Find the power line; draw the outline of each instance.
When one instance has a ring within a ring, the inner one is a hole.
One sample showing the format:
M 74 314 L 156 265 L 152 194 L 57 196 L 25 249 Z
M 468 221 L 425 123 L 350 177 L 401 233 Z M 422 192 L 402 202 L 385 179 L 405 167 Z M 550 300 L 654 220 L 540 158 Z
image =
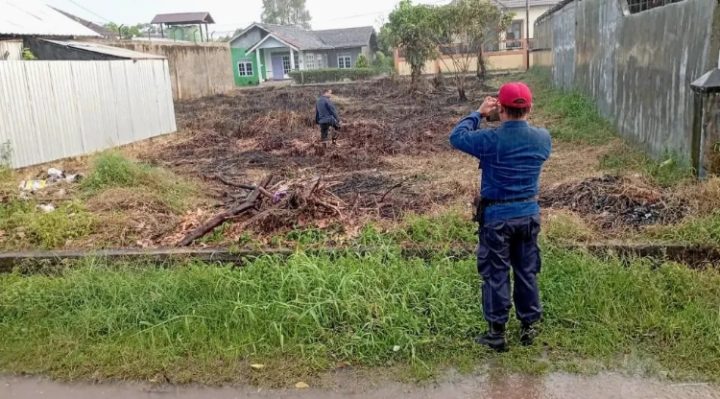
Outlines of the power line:
M 89 13 L 105 21 L 106 22 L 113 22 L 108 19 L 98 14 L 84 6 L 78 3 L 74 0 L 66 0 L 69 2 Z

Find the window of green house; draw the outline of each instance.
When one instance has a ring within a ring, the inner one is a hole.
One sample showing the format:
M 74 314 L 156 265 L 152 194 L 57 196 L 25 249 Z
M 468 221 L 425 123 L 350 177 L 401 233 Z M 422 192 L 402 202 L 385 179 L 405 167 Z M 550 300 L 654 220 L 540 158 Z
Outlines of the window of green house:
M 352 64 L 351 57 L 349 56 L 339 56 L 338 59 L 338 67 L 341 69 L 347 69 L 352 68 Z
M 252 76 L 254 75 L 253 70 L 253 64 L 250 62 L 239 62 L 238 65 L 238 75 L 241 76 Z

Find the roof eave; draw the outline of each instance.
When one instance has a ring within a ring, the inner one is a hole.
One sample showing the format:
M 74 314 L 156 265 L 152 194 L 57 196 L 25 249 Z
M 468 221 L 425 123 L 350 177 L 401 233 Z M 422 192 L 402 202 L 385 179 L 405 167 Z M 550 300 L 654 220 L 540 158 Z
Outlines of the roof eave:
M 246 51 L 246 53 L 249 53 L 257 50 L 259 46 L 263 44 L 264 42 L 270 38 L 273 38 L 278 41 L 290 48 L 296 51 L 302 51 L 307 49 L 298 48 L 298 47 L 291 44 L 272 33 L 270 33 L 262 39 L 257 43 Z
M 231 44 L 236 40 L 246 34 L 251 30 L 254 28 L 257 28 L 262 30 L 266 32 L 267 33 L 271 33 L 271 32 L 263 27 L 259 24 L 258 23 L 254 23 L 249 26 L 249 27 L 245 28 L 242 32 L 239 33 L 232 38 L 230 39 L 229 43 Z

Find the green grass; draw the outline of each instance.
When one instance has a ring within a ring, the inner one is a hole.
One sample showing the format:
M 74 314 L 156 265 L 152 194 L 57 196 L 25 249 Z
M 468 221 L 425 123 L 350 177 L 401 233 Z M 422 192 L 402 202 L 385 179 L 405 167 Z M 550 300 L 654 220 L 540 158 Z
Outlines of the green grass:
M 366 256 L 348 254 L 337 257 L 296 255 L 286 260 L 263 256 L 241 269 L 193 264 L 170 268 L 145 265 L 112 267 L 93 262 L 53 275 L 0 275 L 0 372 L 41 373 L 61 378 L 92 378 L 149 379 L 164 374 L 173 382 L 222 382 L 244 380 L 285 384 L 294 378 L 333 368 L 338 361 L 360 366 L 410 369 L 416 377 L 428 378 L 444 365 L 461 365 L 466 371 L 495 358 L 507 371 L 542 372 L 553 370 L 592 371 L 605 368 L 624 369 L 628 359 L 647 373 L 668 372 L 672 377 L 720 381 L 720 313 L 720 275 L 713 271 L 694 271 L 669 263 L 656 269 L 639 261 L 626 266 L 615 260 L 601 261 L 586 255 L 549 248 L 545 253 L 541 286 L 547 313 L 539 345 L 529 349 L 517 346 L 518 323 L 510 323 L 511 352 L 502 356 L 490 353 L 470 342 L 484 327 L 478 293 L 478 280 L 473 259 L 454 261 L 439 254 L 432 262 L 401 258 L 394 249 Z M 267 375 L 256 375 L 247 364 L 260 363 L 268 365 Z
M 630 171 L 638 171 L 647 176 L 655 183 L 663 187 L 672 187 L 693 177 L 693 171 L 689 164 L 676 155 L 668 154 L 660 159 L 661 161 L 655 160 L 640 151 L 628 147 L 621 150 L 607 154 L 601 159 L 600 168 L 617 174 L 621 174 Z
M 516 78 L 525 80 L 533 89 L 535 105 L 533 111 L 536 122 L 547 127 L 555 140 L 591 145 L 600 145 L 607 144 L 619 137 L 617 130 L 600 115 L 594 102 L 582 93 L 553 87 L 547 70 L 537 68 Z M 652 158 L 639 149 L 627 144 L 619 149 L 615 149 L 601 159 L 600 169 L 617 173 L 638 172 L 647 176 L 654 182 L 665 187 L 672 186 L 693 176 L 693 171 L 687 160 L 683 159 L 675 154 L 669 153 L 657 160 Z
M 69 241 L 83 238 L 90 234 L 97 221 L 95 217 L 85 209 L 83 205 L 77 201 L 67 202 L 58 207 L 52 212 L 46 213 L 37 208 L 37 201 L 14 199 L 4 203 L 0 203 L 0 229 L 10 236 L 6 245 L 16 248 L 36 248 L 51 249 L 63 246 Z
M 173 210 L 179 212 L 185 209 L 194 199 L 197 194 L 197 189 L 192 184 L 169 171 L 161 168 L 157 168 L 128 159 L 118 152 L 110 151 L 99 154 L 93 161 L 91 170 L 86 178 L 82 182 L 83 190 L 92 195 L 97 194 L 105 190 L 115 188 L 137 188 L 151 193 L 161 201 L 164 205 Z
M 645 236 L 652 239 L 679 244 L 711 245 L 720 246 L 720 211 L 713 214 L 691 218 L 677 225 L 667 226 L 657 226 L 650 229 L 645 232 Z
M 574 91 L 567 91 L 552 87 L 551 79 L 547 72 L 540 69 L 534 69 L 520 77 L 532 88 L 534 96 L 533 118 L 541 125 L 546 125 L 553 138 L 558 140 L 586 144 L 606 144 L 617 136 L 616 130 L 598 112 L 594 102 L 580 92 Z

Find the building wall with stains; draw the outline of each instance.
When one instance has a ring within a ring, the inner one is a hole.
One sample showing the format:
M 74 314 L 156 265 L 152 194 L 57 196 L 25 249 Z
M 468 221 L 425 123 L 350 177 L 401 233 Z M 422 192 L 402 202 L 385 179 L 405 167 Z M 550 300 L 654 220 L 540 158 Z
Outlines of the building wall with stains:
M 562 87 L 579 89 L 593 98 L 604 116 L 611 120 L 624 136 L 641 145 L 656 157 L 674 153 L 689 159 L 691 155 L 693 118 L 693 93 L 689 84 L 717 64 L 718 54 L 711 54 L 711 48 L 717 48 L 715 32 L 719 29 L 717 0 L 688 0 L 659 7 L 631 15 L 626 0 L 563 1 L 559 7 L 536 22 L 537 44 L 533 58 L 536 64 L 551 67 L 554 83 Z
M 156 43 L 121 41 L 106 44 L 141 52 L 165 56 L 169 63 L 173 95 L 173 99 L 180 100 L 191 99 L 225 93 L 234 89 L 235 85 L 233 73 L 233 65 L 230 48 L 227 43 L 212 43 L 192 44 L 170 43 Z

